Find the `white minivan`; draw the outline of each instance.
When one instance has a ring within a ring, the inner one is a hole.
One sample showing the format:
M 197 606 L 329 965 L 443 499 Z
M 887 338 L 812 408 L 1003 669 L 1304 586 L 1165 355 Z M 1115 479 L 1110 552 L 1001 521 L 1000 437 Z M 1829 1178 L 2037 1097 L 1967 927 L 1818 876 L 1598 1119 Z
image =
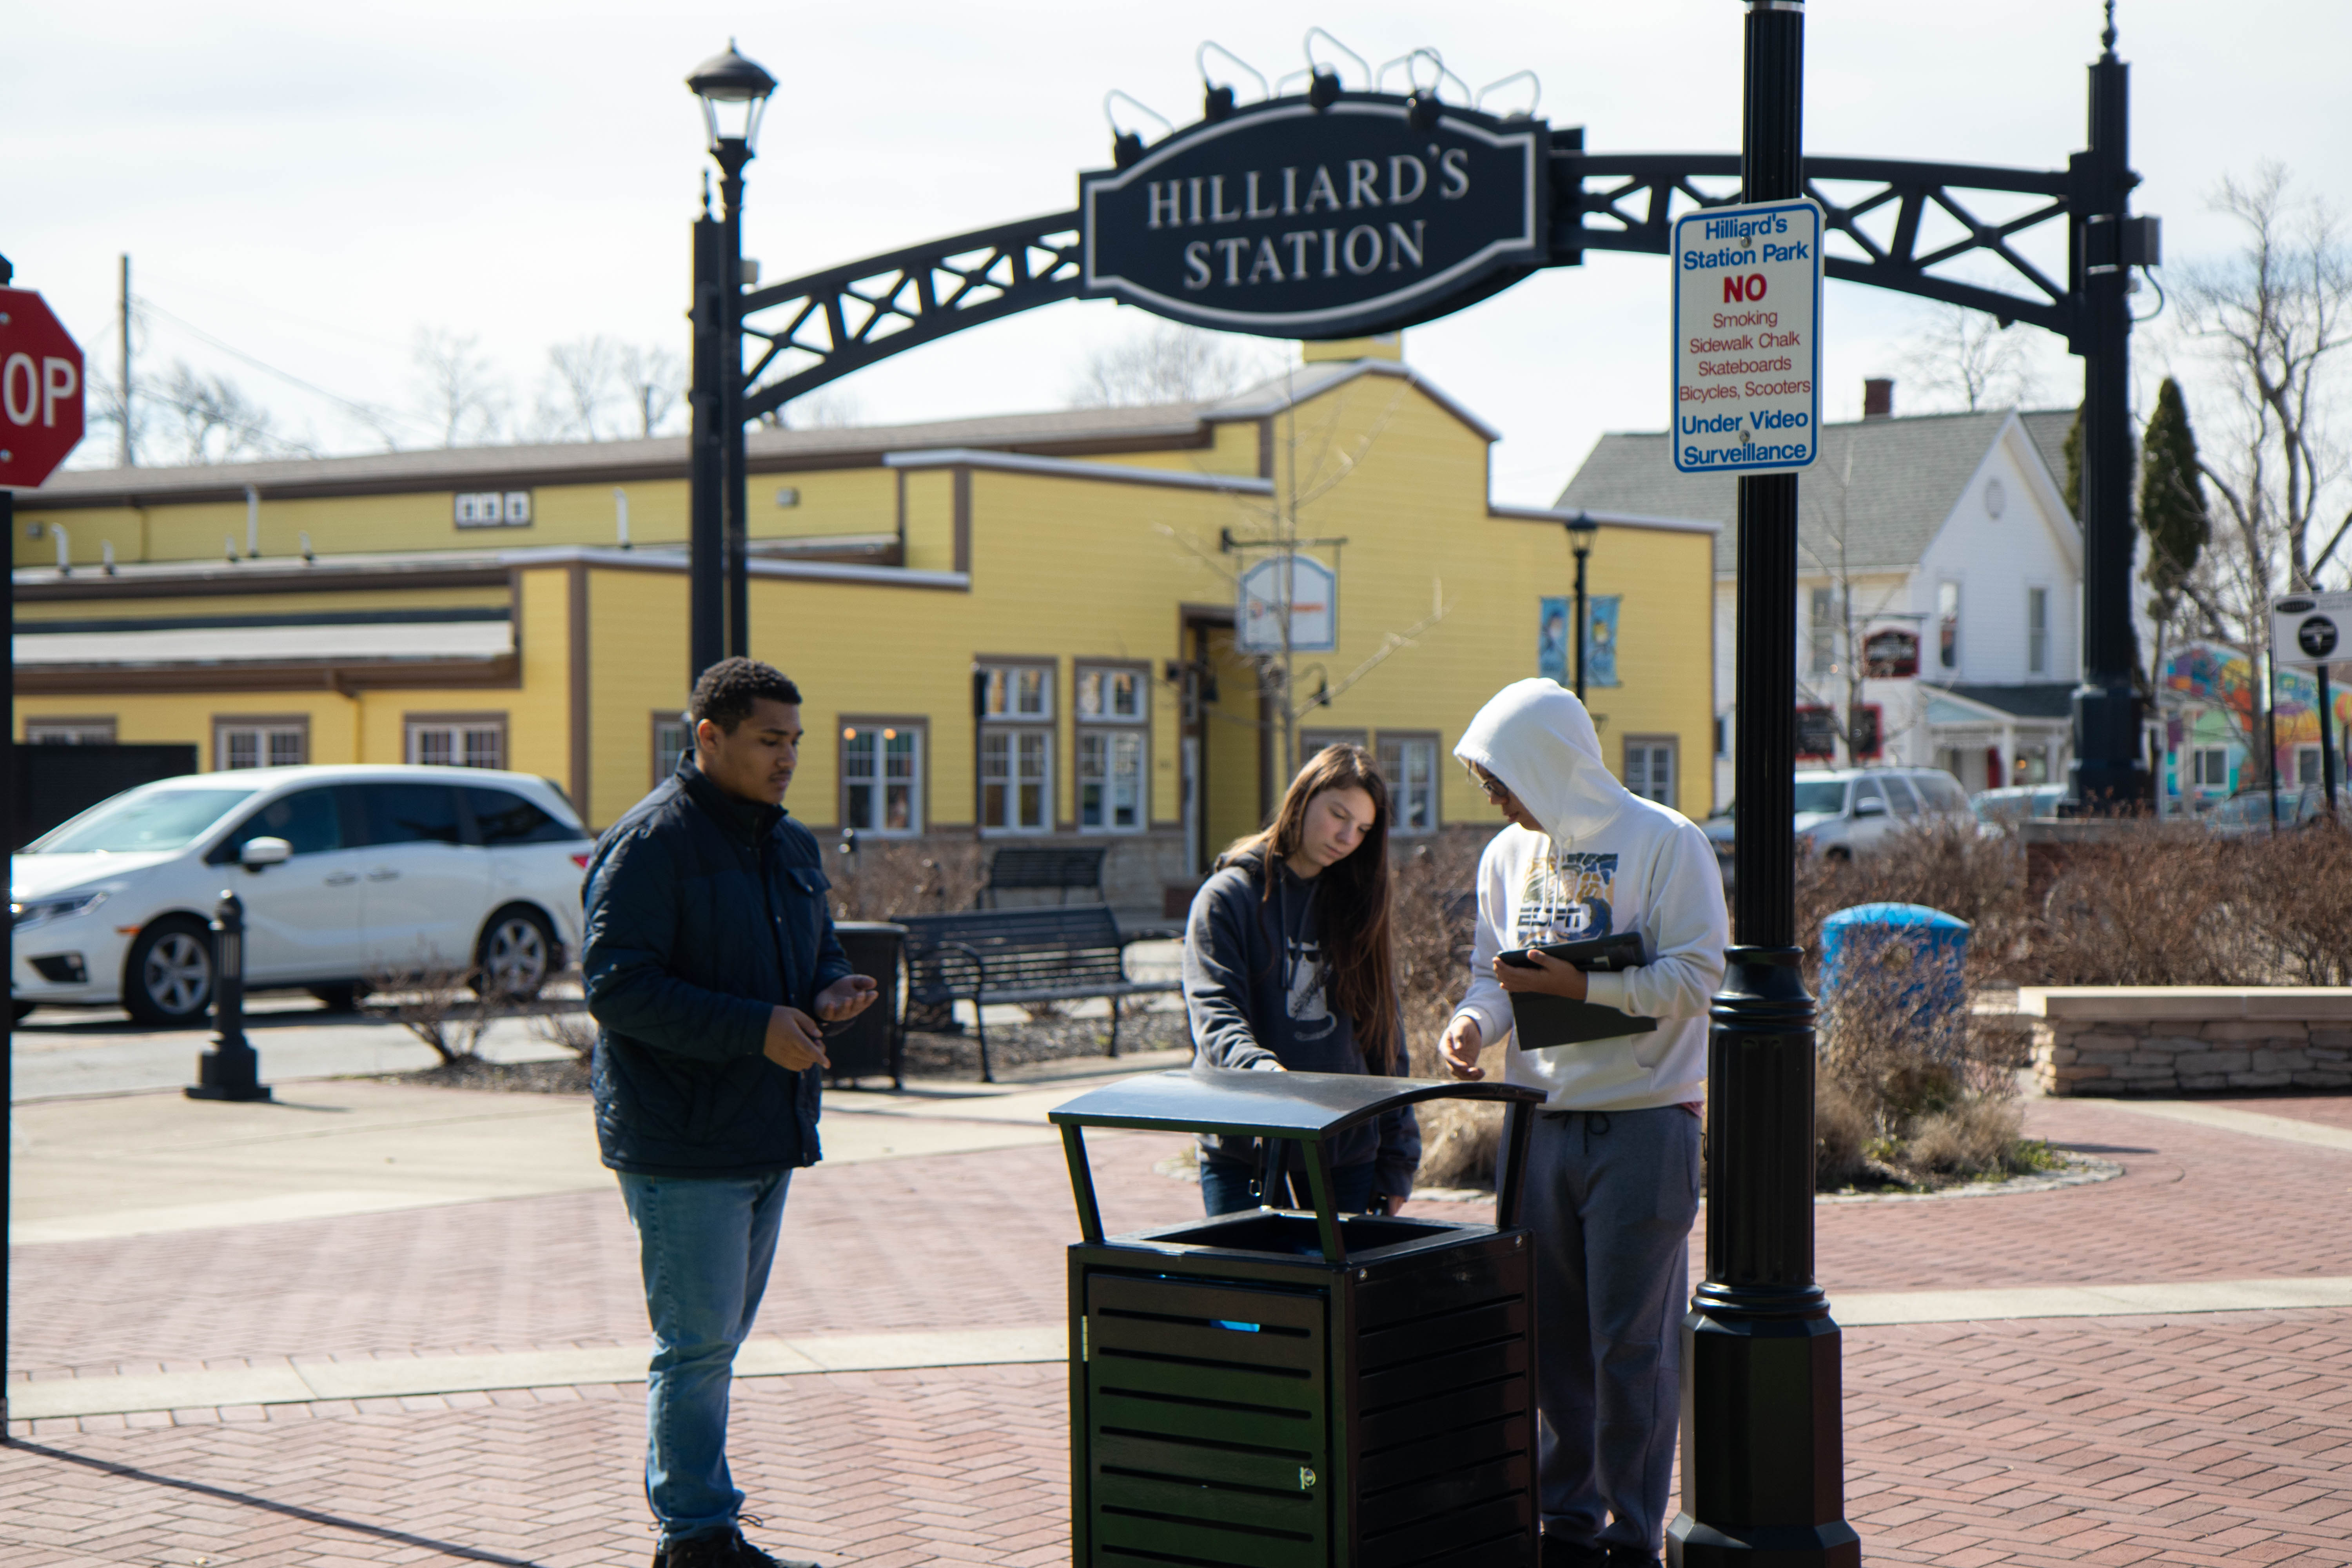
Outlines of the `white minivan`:
M 1924 821 L 1965 819 L 1970 816 L 1969 796 L 1953 774 L 1924 766 L 1801 771 L 1794 778 L 1792 831 L 1800 847 L 1832 860 L 1850 860 L 1855 854 L 1868 852 L 1891 835 Z M 1735 820 L 1728 805 L 1704 824 L 1729 887 L 1734 856 Z
M 460 767 L 320 765 L 239 770 L 164 779 L 111 797 L 37 838 L 12 859 L 12 1006 L 20 1018 L 36 1005 L 120 1005 L 150 1027 L 197 1025 L 212 1005 L 213 955 L 207 922 L 224 891 L 236 891 L 245 907 L 245 976 L 248 988 L 299 987 L 345 1008 L 371 976 L 432 970 L 475 971 L 477 986 L 533 996 L 580 944 L 581 880 L 591 840 L 560 788 L 531 774 Z

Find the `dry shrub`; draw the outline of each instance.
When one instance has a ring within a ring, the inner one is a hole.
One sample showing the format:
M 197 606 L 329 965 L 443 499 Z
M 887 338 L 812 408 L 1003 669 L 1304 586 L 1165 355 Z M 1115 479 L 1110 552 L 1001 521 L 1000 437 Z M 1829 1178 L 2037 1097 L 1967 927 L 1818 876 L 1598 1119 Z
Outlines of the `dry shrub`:
M 1865 1163 L 1864 1151 L 1873 1132 L 1869 1113 L 1840 1080 L 1824 1074 L 1817 1084 L 1815 1120 L 1816 1186 L 1829 1190 L 1843 1186 L 1863 1173 Z
M 2022 1136 L 2022 1114 L 2013 1100 L 1976 1095 L 1917 1119 L 1904 1147 L 1904 1163 L 1915 1171 L 1947 1176 L 1974 1176 L 2003 1173 L 2022 1163 L 2015 1157 Z
M 1477 860 L 1490 835 L 1474 830 L 1441 832 L 1396 857 L 1393 868 L 1393 937 L 1412 1075 L 1418 1078 L 1449 1079 L 1439 1047 L 1444 1029 L 1468 984 L 1468 953 L 1474 934 Z M 1423 1142 L 1418 1184 L 1441 1187 L 1492 1186 L 1503 1121 L 1502 1107 L 1458 1100 L 1434 1100 L 1415 1107 Z M 1504 1068 L 1504 1048 L 1490 1046 L 1480 1059 L 1490 1079 L 1498 1079 Z
M 477 995 L 474 970 L 449 968 L 421 962 L 406 968 L 386 967 L 370 972 L 364 988 L 374 995 L 368 1011 L 399 1024 L 437 1054 L 444 1065 L 478 1059 L 478 1047 L 483 1035 L 502 1011 L 501 997 Z
M 2001 978 L 2032 938 L 2023 854 L 2013 836 L 1985 837 L 1972 824 L 1937 817 L 1890 836 L 1874 852 L 1850 860 L 1801 854 L 1797 867 L 1797 920 L 1806 949 L 1808 979 L 1819 979 L 1821 923 L 1829 914 L 1860 904 L 1880 901 L 1923 904 L 1969 922 L 1969 977 L 1973 984 Z
M 577 1009 L 568 1008 L 539 1014 L 531 1019 L 531 1032 L 540 1039 L 564 1047 L 583 1065 L 592 1060 L 600 1028 L 593 1016 L 583 1007 Z
M 855 850 L 843 854 L 837 848 L 827 857 L 837 920 L 886 921 L 906 915 L 968 910 L 974 907 L 986 878 L 979 846 L 967 842 L 860 838 Z

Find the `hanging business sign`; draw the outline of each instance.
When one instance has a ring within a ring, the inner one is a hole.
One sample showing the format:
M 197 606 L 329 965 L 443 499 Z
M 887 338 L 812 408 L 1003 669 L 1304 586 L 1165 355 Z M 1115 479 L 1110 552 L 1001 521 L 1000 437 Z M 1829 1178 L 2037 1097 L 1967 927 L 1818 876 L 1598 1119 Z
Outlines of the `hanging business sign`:
M 1674 266 L 1674 463 L 1684 473 L 1762 473 L 1802 469 L 1817 459 L 1820 417 L 1820 318 L 1822 215 L 1818 204 L 1803 199 L 1701 209 L 1675 220 L 1670 254 Z
M 1875 679 L 1895 679 L 1916 678 L 1918 672 L 1919 635 L 1915 631 L 1906 628 L 1883 628 L 1870 633 L 1864 639 L 1864 663 L 1865 676 Z
M 1122 170 L 1082 174 L 1079 202 L 1083 245 L 1082 298 L 1113 298 L 1204 328 L 1289 338 L 1330 339 L 1387 331 L 1456 310 L 1549 261 L 1549 128 L 1542 121 L 1444 107 L 1423 128 L 1406 100 L 1384 94 L 1342 94 L 1324 109 L 1295 97 L 1247 107 L 1171 135 Z
M 2276 663 L 2306 667 L 2352 659 L 2352 592 L 2297 595 L 2273 602 L 2272 616 L 2273 657 Z
M 1262 558 L 1243 572 L 1238 581 L 1235 646 L 1243 652 L 1276 655 L 1284 651 L 1285 610 L 1287 606 L 1289 652 L 1328 652 L 1336 648 L 1336 572 L 1318 560 L 1302 554 L 1276 553 Z

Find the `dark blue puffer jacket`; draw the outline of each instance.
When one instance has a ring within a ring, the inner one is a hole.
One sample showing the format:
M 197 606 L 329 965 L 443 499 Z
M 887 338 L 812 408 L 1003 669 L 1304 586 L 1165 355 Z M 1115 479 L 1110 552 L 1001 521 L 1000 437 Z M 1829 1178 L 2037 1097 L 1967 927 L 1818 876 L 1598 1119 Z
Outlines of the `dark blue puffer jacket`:
M 834 931 L 816 839 L 779 808 L 731 797 L 701 775 L 690 753 L 676 773 L 608 829 L 597 844 L 587 875 L 583 967 L 590 1010 L 601 1026 L 592 1077 L 603 1163 L 617 1171 L 651 1175 L 719 1177 L 754 1175 L 817 1163 L 820 1071 L 789 1072 L 761 1055 L 771 1009 L 783 1004 L 814 1015 L 816 993 L 852 971 Z

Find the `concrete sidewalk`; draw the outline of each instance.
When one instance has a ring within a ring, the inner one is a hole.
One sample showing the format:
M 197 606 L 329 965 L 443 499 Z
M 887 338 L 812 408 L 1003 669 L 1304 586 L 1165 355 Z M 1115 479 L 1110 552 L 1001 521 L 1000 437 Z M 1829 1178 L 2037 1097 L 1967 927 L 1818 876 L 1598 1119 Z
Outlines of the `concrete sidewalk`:
M 628 1230 L 577 1101 L 360 1083 L 300 1085 L 282 1107 L 199 1106 L 169 1095 L 17 1106 L 24 1224 L 44 1237 L 15 1249 L 11 1447 L 0 1451 L 0 1568 L 151 1563 L 235 1564 L 499 1562 L 571 1568 L 646 1561 L 640 1464 L 644 1324 Z M 2339 1218 L 2352 1176 L 2350 1100 L 2264 1100 L 2231 1104 L 2034 1103 L 2031 1131 L 2124 1165 L 2122 1177 L 2090 1186 L 1955 1203 L 1844 1204 L 1819 1209 L 1821 1274 L 1845 1330 L 1850 1512 L 1874 1563 L 2032 1565 L 2089 1562 L 2352 1563 L 2352 1231 Z M 772 1549 L 861 1567 L 1067 1561 L 1062 1251 L 1076 1234 L 1061 1152 L 1042 1112 L 1098 1077 L 827 1097 L 827 1163 L 796 1176 L 779 1267 L 736 1393 L 734 1452 Z M 1116 1231 L 1197 1214 L 1198 1191 L 1156 1173 L 1181 1139 L 1108 1133 L 1088 1141 L 1107 1220 Z M 327 1205 L 307 1217 L 244 1216 L 240 1202 Z

